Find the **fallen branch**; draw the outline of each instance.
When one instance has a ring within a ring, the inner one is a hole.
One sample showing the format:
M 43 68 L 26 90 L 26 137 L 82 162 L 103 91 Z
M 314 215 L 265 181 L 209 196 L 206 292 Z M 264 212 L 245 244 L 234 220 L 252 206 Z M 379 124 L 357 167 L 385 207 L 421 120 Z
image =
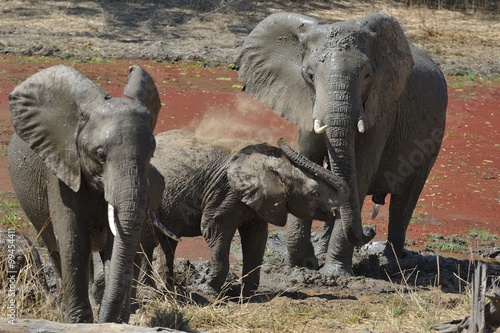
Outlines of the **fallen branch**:
M 134 326 L 126 324 L 107 323 L 101 324 L 81 323 L 77 324 L 61 323 L 38 319 L 17 319 L 12 323 L 7 318 L 0 318 L 0 332 L 5 333 L 65 333 L 69 332 L 74 333 L 93 333 L 97 332 L 122 333 L 138 333 L 161 332 L 184 332 L 166 328 L 154 327 L 156 328 Z
M 495 282 L 493 284 L 493 290 L 492 295 L 486 295 L 487 283 L 487 265 L 480 261 L 474 274 L 474 278 L 472 288 L 472 292 L 471 315 L 461 320 L 455 320 L 432 326 L 432 328 L 440 333 L 484 333 L 495 332 L 495 329 L 500 328 L 500 291 Z M 486 297 L 490 298 L 490 302 L 486 304 Z

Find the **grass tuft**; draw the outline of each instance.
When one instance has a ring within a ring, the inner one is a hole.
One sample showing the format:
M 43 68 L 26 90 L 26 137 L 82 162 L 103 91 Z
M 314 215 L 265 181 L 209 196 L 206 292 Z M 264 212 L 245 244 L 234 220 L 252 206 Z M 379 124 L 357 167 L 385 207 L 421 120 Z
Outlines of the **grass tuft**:
M 49 290 L 39 252 L 22 234 L 16 231 L 11 233 L 15 228 L 1 230 L 0 238 L 0 317 L 8 317 L 13 314 L 16 318 L 33 318 L 37 319 L 41 318 L 54 321 L 61 321 L 62 317 L 62 310 L 60 306 L 62 294 L 59 290 Z

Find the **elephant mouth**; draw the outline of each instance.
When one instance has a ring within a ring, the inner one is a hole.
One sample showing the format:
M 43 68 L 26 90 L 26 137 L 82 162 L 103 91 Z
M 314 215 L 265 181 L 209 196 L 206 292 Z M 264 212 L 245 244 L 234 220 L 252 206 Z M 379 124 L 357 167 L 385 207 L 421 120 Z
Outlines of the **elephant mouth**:
M 314 215 L 312 216 L 315 220 L 316 219 L 323 221 L 333 221 L 335 218 L 335 213 L 334 211 L 330 211 L 322 207 L 317 207 L 314 211 Z

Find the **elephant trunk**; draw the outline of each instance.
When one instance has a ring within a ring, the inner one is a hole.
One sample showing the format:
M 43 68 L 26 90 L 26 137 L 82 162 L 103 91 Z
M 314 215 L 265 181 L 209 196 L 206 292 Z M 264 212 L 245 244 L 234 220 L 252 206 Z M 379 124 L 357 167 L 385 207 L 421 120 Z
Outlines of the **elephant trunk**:
M 337 193 L 336 197 L 332 199 L 338 207 L 341 205 L 349 198 L 349 188 L 347 184 L 343 179 L 319 165 L 311 161 L 291 148 L 283 138 L 278 139 L 278 145 L 283 152 L 292 163 L 298 167 L 314 175 L 334 188 Z
M 357 116 L 362 113 L 362 106 L 360 102 L 352 99 L 353 93 L 347 90 L 341 90 L 336 94 L 337 98 L 333 103 L 332 108 L 333 112 L 329 113 L 324 119 L 326 130 L 327 145 L 332 171 L 346 182 L 350 188 L 350 196 L 340 209 L 340 219 L 347 241 L 355 246 L 360 246 L 372 240 L 375 235 L 375 231 L 372 228 L 368 227 L 363 230 L 362 226 L 360 206 L 356 172 L 356 165 L 354 149 L 355 144 L 354 139 L 354 133 L 359 122 L 357 118 L 353 119 L 353 114 Z
M 115 208 L 117 220 L 115 225 L 116 229 L 116 235 L 114 238 L 110 265 L 109 280 L 112 283 L 106 283 L 105 289 L 99 315 L 99 322 L 109 322 L 128 321 L 130 306 L 130 292 L 132 284 L 134 265 L 133 266 L 134 258 L 138 249 L 143 225 L 146 219 L 147 201 L 147 184 L 145 176 L 137 177 L 138 172 L 136 166 L 128 167 L 127 180 L 122 179 L 118 182 L 113 182 L 118 186 L 111 186 L 109 191 L 105 191 L 106 201 Z

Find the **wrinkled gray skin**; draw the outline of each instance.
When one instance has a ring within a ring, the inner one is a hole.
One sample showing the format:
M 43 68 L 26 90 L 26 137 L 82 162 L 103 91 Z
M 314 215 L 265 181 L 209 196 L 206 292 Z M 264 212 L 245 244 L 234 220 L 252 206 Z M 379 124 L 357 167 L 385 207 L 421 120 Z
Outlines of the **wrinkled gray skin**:
M 320 165 L 327 156 L 331 170 L 350 185 L 350 197 L 340 209 L 340 217 L 334 226 L 329 225 L 326 233 L 327 253 L 322 272 L 327 275 L 351 275 L 353 247 L 367 243 L 374 235 L 374 228 L 362 227 L 361 210 L 364 197 L 371 194 L 374 203 L 383 204 L 387 194 L 391 193 L 387 254 L 396 253 L 399 257 L 403 253 L 406 229 L 426 179 L 436 159 L 444 133 L 447 102 L 447 86 L 441 71 L 425 52 L 409 45 L 401 27 L 393 17 L 377 13 L 359 19 L 321 25 L 313 18 L 293 13 L 279 13 L 270 16 L 257 25 L 246 39 L 238 59 L 239 78 L 245 85 L 246 92 L 272 107 L 278 114 L 298 125 L 298 151 Z M 289 260 L 292 265 L 319 267 L 310 240 L 311 221 L 292 218 L 289 222 L 288 240 Z
M 133 312 L 138 309 L 138 302 L 133 302 L 137 297 L 137 281 L 144 285 L 155 287 L 155 282 L 152 278 L 150 265 L 152 257 L 145 261 L 144 248 L 149 248 L 151 244 L 155 244 L 151 250 L 151 253 L 158 243 L 158 239 L 163 236 L 163 232 L 157 229 L 148 214 L 145 225 L 142 230 L 140 247 L 134 258 L 128 260 L 134 260 L 134 271 L 131 291 L 130 295 L 124 303 L 120 314 L 119 321 L 124 321 Z M 109 232 L 106 244 L 102 250 L 98 252 L 93 252 L 90 259 L 89 284 L 90 302 L 93 307 L 101 305 L 105 289 L 106 281 L 112 281 L 110 275 L 110 269 L 114 236 Z M 163 177 L 155 167 L 150 164 L 148 178 L 148 206 L 154 213 L 158 210 L 160 206 L 165 184 Z M 130 305 L 128 300 L 131 301 Z
M 133 272 L 133 259 L 137 251 L 146 214 L 148 198 L 148 179 L 151 159 L 155 146 L 153 131 L 161 104 L 156 87 L 151 77 L 141 68 L 133 66 L 124 93 L 127 97 L 114 98 L 73 68 L 59 65 L 38 72 L 16 87 L 9 97 L 10 113 L 15 132 L 8 149 L 9 170 L 16 194 L 23 209 L 33 225 L 40 232 L 62 281 L 64 322 L 93 322 L 93 316 L 88 297 L 88 265 L 91 251 L 105 251 L 107 241 L 112 251 L 109 273 L 110 283 L 106 285 L 99 315 L 99 322 L 128 321 L 129 298 Z M 108 228 L 108 204 L 114 207 L 117 234 L 113 241 Z
M 264 143 L 258 144 L 228 140 L 218 140 L 197 138 L 190 132 L 175 130 L 156 135 L 157 149 L 151 162 L 165 178 L 165 190 L 158 216 L 162 224 L 178 236 L 190 237 L 203 235 L 211 252 L 211 277 L 204 288 L 206 292 L 219 293 L 225 281 L 229 268 L 230 244 L 237 229 L 241 238 L 243 261 L 243 293 L 247 294 L 257 289 L 260 277 L 260 269 L 266 245 L 269 223 L 279 226 L 285 225 L 288 212 L 302 218 L 333 221 L 336 208 L 347 199 L 347 184 L 327 170 L 313 163 L 293 151 L 293 157 L 287 157 L 281 149 Z M 170 275 L 173 271 L 173 261 L 177 242 L 163 236 L 162 246 L 166 256 Z M 147 252 L 152 253 L 152 248 Z

